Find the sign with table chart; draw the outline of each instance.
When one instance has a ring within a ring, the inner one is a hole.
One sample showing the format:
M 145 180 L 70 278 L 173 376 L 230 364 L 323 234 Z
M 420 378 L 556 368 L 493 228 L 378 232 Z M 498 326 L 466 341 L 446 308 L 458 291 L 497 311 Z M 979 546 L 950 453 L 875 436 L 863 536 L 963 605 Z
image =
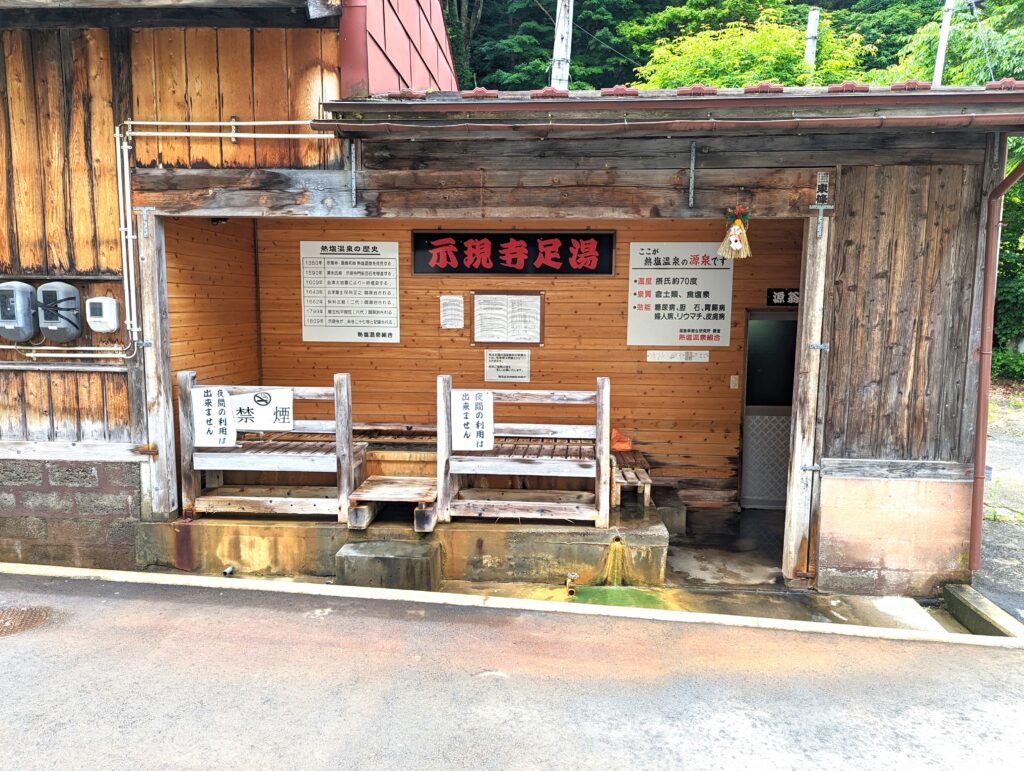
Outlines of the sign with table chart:
M 400 343 L 398 242 L 333 241 L 329 242 L 302 241 L 300 245 L 303 340 L 315 342 L 345 342 Z
M 486 343 L 521 344 L 543 344 L 543 292 L 488 292 L 478 291 L 473 293 L 473 323 L 471 344 Z
M 452 431 L 452 450 L 457 451 L 488 451 L 494 449 L 494 425 L 493 392 L 486 390 L 471 390 L 453 389 L 451 393 Z
M 231 410 L 230 399 L 226 388 L 219 386 L 203 386 L 192 388 L 190 392 L 192 406 L 194 447 L 230 447 L 235 445 L 237 437 Z
M 293 409 L 294 391 L 288 388 L 268 388 L 254 393 L 236 394 L 230 397 L 231 410 L 237 431 L 263 432 L 268 431 L 293 431 Z
M 729 346 L 730 340 L 733 275 L 733 260 L 717 256 L 718 242 L 637 242 L 630 245 L 629 295 L 627 337 L 627 344 L 641 346 Z

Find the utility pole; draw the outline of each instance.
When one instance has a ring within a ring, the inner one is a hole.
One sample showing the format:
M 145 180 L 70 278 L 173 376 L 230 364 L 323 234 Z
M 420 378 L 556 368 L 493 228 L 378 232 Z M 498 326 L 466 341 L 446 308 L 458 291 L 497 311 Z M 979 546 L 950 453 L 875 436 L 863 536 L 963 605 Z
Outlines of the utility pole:
M 573 0 L 558 0 L 557 8 L 550 82 L 551 87 L 564 90 L 568 88 L 571 53 L 574 6 Z
M 818 35 L 820 10 L 815 7 L 811 7 L 808 12 L 808 16 L 805 40 L 805 47 L 804 58 L 807 65 L 813 70 L 816 64 L 816 54 Z
M 938 87 L 942 85 L 942 81 L 946 55 L 948 41 L 951 25 L 952 14 L 955 0 L 945 0 L 944 4 L 935 63 L 932 80 L 932 87 Z

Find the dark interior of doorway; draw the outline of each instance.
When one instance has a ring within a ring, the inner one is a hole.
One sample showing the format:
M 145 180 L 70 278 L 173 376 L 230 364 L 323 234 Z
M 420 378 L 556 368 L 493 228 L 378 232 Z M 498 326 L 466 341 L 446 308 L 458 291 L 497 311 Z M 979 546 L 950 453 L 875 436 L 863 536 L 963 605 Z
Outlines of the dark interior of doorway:
M 746 333 L 746 362 L 741 450 L 739 507 L 729 526 L 715 540 L 698 542 L 684 535 L 675 535 L 671 543 L 667 576 L 669 582 L 691 586 L 740 587 L 779 585 L 783 583 L 781 567 L 785 521 L 785 505 L 788 476 L 792 397 L 796 363 L 797 315 L 792 307 L 768 310 L 753 310 L 748 313 Z M 661 503 L 671 508 L 675 503 L 669 499 Z

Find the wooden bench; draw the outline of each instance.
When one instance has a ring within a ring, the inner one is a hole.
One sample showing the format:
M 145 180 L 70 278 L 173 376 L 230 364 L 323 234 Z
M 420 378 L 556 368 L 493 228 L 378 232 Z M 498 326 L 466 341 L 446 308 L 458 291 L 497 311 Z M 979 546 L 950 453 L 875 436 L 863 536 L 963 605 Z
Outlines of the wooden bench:
M 495 423 L 495 449 L 485 452 L 452 454 L 451 375 L 442 375 L 438 377 L 437 504 L 430 513 L 435 521 L 448 522 L 453 517 L 505 517 L 591 521 L 603 529 L 609 526 L 610 492 L 610 384 L 608 378 L 597 378 L 595 391 L 517 390 L 492 390 L 494 404 L 526 404 L 566 406 L 595 405 L 594 424 L 529 424 Z M 483 489 L 461 490 L 462 477 L 471 475 L 594 478 L 594 492 Z M 425 529 L 433 529 L 433 520 L 419 523 Z
M 335 374 L 334 388 L 290 387 L 295 400 L 334 402 L 335 420 L 294 420 L 291 433 L 295 438 L 282 439 L 286 432 L 276 432 L 270 440 L 258 434 L 245 434 L 234 446 L 219 448 L 195 448 L 191 389 L 197 386 L 195 372 L 181 370 L 178 374 L 181 457 L 182 512 L 185 517 L 194 517 L 206 513 L 223 513 L 337 516 L 340 522 L 348 523 L 351 494 L 361 480 L 367 444 L 352 442 L 351 386 L 348 374 Z M 336 474 L 337 487 L 268 487 L 260 486 L 228 487 L 223 484 L 224 471 L 316 472 Z M 272 386 L 220 386 L 230 395 L 258 393 Z
M 623 489 L 631 489 L 636 491 L 638 501 L 644 509 L 653 506 L 652 495 L 652 480 L 649 474 L 650 466 L 643 454 L 635 450 L 615 452 L 612 455 L 613 466 L 612 499 L 612 507 L 621 507 L 621 494 Z

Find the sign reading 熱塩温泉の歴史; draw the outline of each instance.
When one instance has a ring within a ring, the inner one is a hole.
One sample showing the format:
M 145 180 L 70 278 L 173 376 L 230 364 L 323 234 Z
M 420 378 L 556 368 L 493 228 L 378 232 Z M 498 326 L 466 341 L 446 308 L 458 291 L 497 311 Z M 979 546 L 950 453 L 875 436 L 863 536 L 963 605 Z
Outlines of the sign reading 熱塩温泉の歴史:
M 479 451 L 488 451 L 494 449 L 494 425 L 493 394 L 490 390 L 462 389 L 453 389 L 451 393 L 452 449 L 456 451 L 474 450 Z
M 728 346 L 730 342 L 733 272 L 733 261 L 717 255 L 719 244 L 715 242 L 638 242 L 630 244 L 629 298 L 627 334 L 627 344 L 641 346 Z
M 344 241 L 319 242 L 302 240 L 300 247 L 303 326 L 303 341 L 400 343 L 398 242 Z
M 193 418 L 193 446 L 198 447 L 221 447 L 234 446 L 237 438 L 231 410 L 230 399 L 226 388 L 219 386 L 201 386 L 191 388 L 190 394 Z
M 254 393 L 236 394 L 230 397 L 231 410 L 237 431 L 293 431 L 294 410 L 293 412 L 294 393 L 291 388 L 268 388 Z
M 531 358 L 529 349 L 520 349 L 516 350 L 485 350 L 484 377 L 485 382 L 530 382 L 531 376 L 530 366 Z

